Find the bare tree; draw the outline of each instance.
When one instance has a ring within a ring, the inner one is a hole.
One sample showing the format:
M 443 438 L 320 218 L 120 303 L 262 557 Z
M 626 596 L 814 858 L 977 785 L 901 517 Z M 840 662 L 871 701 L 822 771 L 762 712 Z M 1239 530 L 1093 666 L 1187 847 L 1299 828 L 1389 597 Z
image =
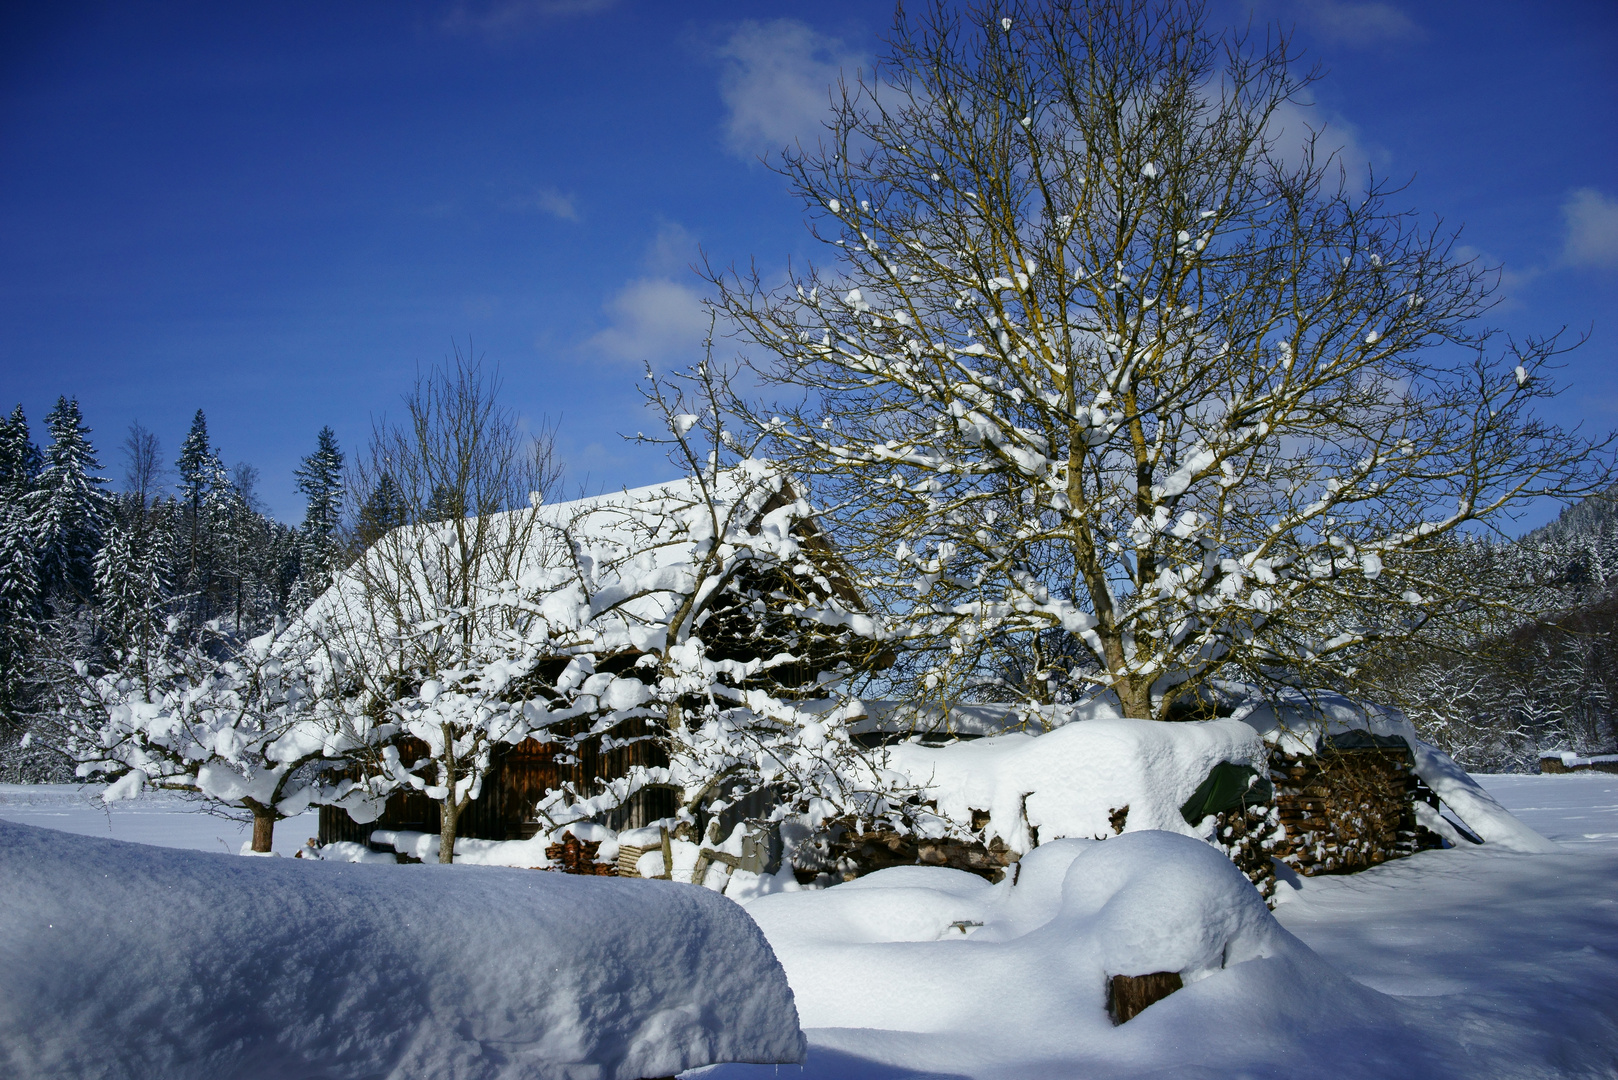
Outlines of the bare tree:
M 452 862 L 458 816 L 478 796 L 496 744 L 521 738 L 525 720 L 506 687 L 538 662 L 545 643 L 530 636 L 537 624 L 522 594 L 525 573 L 547 565 L 541 549 L 547 542 L 531 509 L 560 485 L 549 428 L 530 433 L 516 414 L 499 402 L 500 379 L 458 349 L 451 363 L 421 379 L 406 397 L 403 422 L 376 424 L 369 448 L 353 471 L 351 507 L 368 507 L 384 486 L 397 525 L 375 539 L 304 618 L 310 629 L 340 642 L 360 691 L 354 702 L 427 746 L 424 756 L 403 758 L 395 746 L 375 764 L 385 781 L 415 787 L 439 803 L 442 862 Z
M 710 269 L 723 309 L 753 347 L 755 369 L 787 393 L 751 417 L 794 474 L 812 476 L 841 548 L 866 570 L 865 592 L 906 617 L 928 658 L 915 673 L 923 688 L 949 694 L 1000 665 L 995 650 L 1040 634 L 1068 639 L 1024 654 L 1059 658 L 1067 668 L 1026 679 L 1036 697 L 1065 677 L 1113 692 L 1129 717 L 1167 717 L 1199 682 L 1220 673 L 1284 681 L 1341 677 L 1368 643 L 1419 636 L 1448 620 L 1504 603 L 1485 582 L 1431 574 L 1441 549 L 1543 496 L 1572 499 L 1610 482 L 1610 438 L 1591 440 L 1538 420 L 1533 405 L 1550 396 L 1559 336 L 1509 341 L 1483 324 L 1495 275 L 1458 252 L 1455 232 L 1396 206 L 1399 189 L 1374 176 L 1354 182 L 1315 138 L 1283 143 L 1277 117 L 1308 85 L 1283 34 L 1260 40 L 1210 31 L 1200 4 L 1167 0 L 994 0 L 900 8 L 885 68 L 837 89 L 823 144 L 784 152 L 777 165 L 804 204 L 833 264 L 790 271 L 785 286 L 769 287 L 759 272 Z
M 135 496 L 143 512 L 162 486 L 168 470 L 162 459 L 162 450 L 157 436 L 137 421 L 132 423 L 121 448 L 124 459 L 125 492 Z

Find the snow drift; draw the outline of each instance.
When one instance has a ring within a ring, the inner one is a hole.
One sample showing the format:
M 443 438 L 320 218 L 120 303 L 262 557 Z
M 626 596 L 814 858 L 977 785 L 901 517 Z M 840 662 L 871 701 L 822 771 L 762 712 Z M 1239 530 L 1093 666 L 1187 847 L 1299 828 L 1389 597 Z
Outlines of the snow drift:
M 1179 972 L 1187 986 L 1149 1009 L 1126 1028 L 1192 1024 L 1219 1040 L 1238 1028 L 1271 1030 L 1332 1023 L 1336 1015 L 1385 1016 L 1389 1000 L 1337 973 L 1277 923 L 1254 888 L 1221 853 L 1201 841 L 1165 831 L 1142 831 L 1100 841 L 1073 839 L 1044 844 L 1023 858 L 1017 876 L 994 885 L 965 872 L 935 867 L 894 867 L 824 891 L 784 893 L 758 898 L 747 905 L 786 968 L 806 1028 L 875 1028 L 918 1033 L 976 1032 L 1014 1041 L 1023 1057 L 1070 1053 L 1114 1037 L 1105 1002 L 1109 975 Z
M 638 1080 L 717 1062 L 800 1062 L 805 1048 L 787 981 L 767 942 L 741 908 L 709 891 L 661 882 L 590 878 L 521 870 L 402 867 L 231 857 L 72 836 L 0 820 L 0 1074 L 19 1080 L 47 1077 L 278 1080 L 290 1077 L 407 1077 Z

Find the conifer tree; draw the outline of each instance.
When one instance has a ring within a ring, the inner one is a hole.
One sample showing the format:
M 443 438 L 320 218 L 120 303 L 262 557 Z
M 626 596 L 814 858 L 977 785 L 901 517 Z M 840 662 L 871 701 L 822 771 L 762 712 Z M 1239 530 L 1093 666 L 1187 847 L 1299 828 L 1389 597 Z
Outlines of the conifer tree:
M 28 426 L 21 404 L 15 407 L 9 418 L 0 421 L 0 499 L 15 504 L 20 502 L 32 488 L 43 461 L 43 456 L 29 438 Z
M 335 560 L 336 534 L 340 518 L 344 459 L 333 430 L 329 426 L 322 428 L 317 437 L 317 450 L 305 458 L 295 474 L 299 490 L 307 496 L 307 507 L 300 537 L 301 572 L 312 593 L 322 591 L 330 582 Z
M 373 489 L 356 514 L 355 539 L 357 547 L 361 549 L 369 546 L 392 529 L 405 524 L 408 518 L 408 508 L 402 492 L 390 473 L 385 471 L 379 475 Z
M 68 604 L 87 601 L 93 596 L 94 562 L 106 516 L 105 478 L 97 475 L 100 469 L 76 400 L 62 397 L 45 421 L 51 436 L 37 484 L 27 500 L 39 563 L 39 585 L 47 604 L 58 598 Z
M 166 591 L 165 552 L 161 551 L 161 534 L 153 531 L 142 537 L 115 521 L 108 529 L 106 541 L 95 560 L 96 591 L 101 604 L 101 620 L 108 643 L 118 653 L 145 647 L 161 625 Z
M 190 526 L 188 572 L 192 579 L 197 579 L 203 563 L 204 513 L 225 471 L 216 449 L 210 443 L 204 411 L 198 408 L 176 463 L 180 478 L 177 487 Z
M 0 721 L 14 720 L 25 697 L 30 649 L 38 629 L 38 586 L 31 530 L 23 509 L 17 505 L 0 502 Z

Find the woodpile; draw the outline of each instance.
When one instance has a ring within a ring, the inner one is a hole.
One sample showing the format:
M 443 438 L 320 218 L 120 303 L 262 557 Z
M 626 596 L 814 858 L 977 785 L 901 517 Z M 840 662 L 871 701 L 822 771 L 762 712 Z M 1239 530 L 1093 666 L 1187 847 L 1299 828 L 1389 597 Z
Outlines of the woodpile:
M 1211 814 L 1215 821 L 1213 841 L 1272 904 L 1277 882 L 1276 859 L 1301 876 L 1354 872 L 1443 844 L 1439 837 L 1418 825 L 1414 807 L 1418 798 L 1438 809 L 1438 800 L 1415 775 L 1413 755 L 1402 740 L 1349 732 L 1327 743 L 1314 755 L 1272 755 L 1268 770 L 1253 781 L 1251 768 L 1228 766 L 1229 777 L 1215 773 L 1182 812 L 1193 826 Z M 965 870 L 998 883 L 1016 858 L 1002 842 L 919 838 L 880 828 L 861 831 L 852 820 L 834 821 L 791 855 L 799 882 L 833 884 L 894 866 L 933 865 Z M 1130 807 L 1113 808 L 1108 819 L 1114 835 L 1125 830 Z M 973 827 L 983 831 L 987 815 L 974 811 Z M 1233 797 L 1217 781 L 1239 793 Z
M 1540 773 L 1545 774 L 1565 774 L 1583 772 L 1601 772 L 1618 774 L 1618 755 L 1605 755 L 1589 756 L 1557 753 L 1544 755 L 1540 758 Z
M 809 884 L 825 873 L 832 883 L 847 881 L 893 866 L 926 865 L 947 867 L 974 873 L 996 883 L 1003 879 L 1008 865 L 1016 858 L 999 837 L 986 845 L 982 842 L 953 839 L 931 839 L 901 834 L 888 829 L 859 830 L 851 820 L 829 823 L 813 845 L 804 845 L 793 856 L 794 874 L 802 884 Z
M 1402 746 L 1327 747 L 1315 755 L 1278 755 L 1272 758 L 1269 775 L 1274 788 L 1274 812 L 1285 833 L 1270 853 L 1303 876 L 1355 872 L 1438 844 L 1417 825 L 1413 804 L 1418 796 L 1431 797 L 1415 774 L 1410 750 Z
M 623 877 L 639 877 L 637 866 L 638 862 L 641 856 L 654 848 L 627 844 L 620 846 L 616 862 L 616 875 Z
M 1216 814 L 1215 843 L 1256 887 L 1265 901 L 1272 906 L 1276 887 L 1276 874 L 1273 858 L 1286 833 L 1280 827 L 1279 813 L 1274 806 L 1247 803 Z
M 595 841 L 582 841 L 570 835 L 560 843 L 547 846 L 545 852 L 552 869 L 571 874 L 591 876 L 615 876 L 617 872 L 616 864 L 596 862 L 600 844 Z

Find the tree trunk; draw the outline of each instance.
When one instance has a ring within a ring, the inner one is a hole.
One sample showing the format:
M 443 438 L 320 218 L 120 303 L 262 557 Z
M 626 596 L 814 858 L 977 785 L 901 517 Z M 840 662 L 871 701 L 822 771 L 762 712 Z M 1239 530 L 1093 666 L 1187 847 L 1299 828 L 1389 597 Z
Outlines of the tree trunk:
M 1122 712 L 1125 717 L 1141 719 L 1154 719 L 1151 703 L 1150 680 L 1132 676 L 1126 676 L 1115 683 L 1114 689 L 1118 696 Z
M 252 804 L 253 822 L 252 851 L 256 853 L 269 853 L 272 849 L 273 835 L 276 818 L 273 808 Z
M 456 836 L 457 825 L 460 809 L 451 798 L 446 798 L 440 804 L 441 808 L 440 815 L 441 822 L 439 860 L 441 864 L 452 863 Z
M 454 732 L 445 724 L 441 732 L 444 742 L 443 753 L 440 759 L 440 781 L 446 790 L 446 796 L 440 803 L 440 839 L 439 862 L 443 864 L 452 864 L 458 819 L 462 806 L 456 799 L 459 777 L 453 752 Z

